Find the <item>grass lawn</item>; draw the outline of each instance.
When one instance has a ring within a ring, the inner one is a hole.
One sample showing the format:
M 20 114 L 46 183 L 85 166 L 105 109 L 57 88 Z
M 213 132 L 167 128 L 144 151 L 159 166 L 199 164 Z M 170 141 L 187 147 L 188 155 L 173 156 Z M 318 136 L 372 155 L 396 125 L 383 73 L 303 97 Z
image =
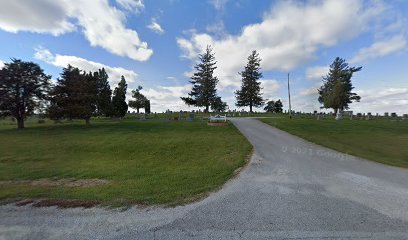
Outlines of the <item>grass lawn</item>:
M 5 201 L 17 199 L 70 199 L 101 202 L 108 205 L 136 203 L 151 204 L 177 204 L 192 201 L 219 187 L 232 176 L 236 169 L 243 166 L 252 148 L 249 143 L 232 124 L 226 127 L 208 127 L 205 121 L 184 122 L 157 120 L 142 121 L 131 119 L 126 119 L 119 122 L 101 119 L 91 121 L 91 127 L 86 128 L 82 122 L 55 124 L 48 120 L 45 124 L 38 124 L 36 120 L 28 121 L 24 130 L 15 130 L 15 124 L 4 120 L 0 122 L 0 182 L 0 200 Z M 62 186 L 34 186 L 30 183 L 14 181 L 44 179 L 102 179 L 111 181 L 108 185 L 74 187 Z M 15 182 L 4 183 L 10 179 Z
M 259 119 L 262 121 L 273 126 L 313 142 L 339 151 L 370 160 L 390 165 L 401 167 L 408 168 L 408 121 L 398 121 L 382 118 L 371 120 L 354 120 L 344 119 L 340 121 L 336 121 L 332 118 L 327 118 L 323 120 L 318 120 L 314 117 L 301 117 L 297 116 L 291 119 L 286 116 L 281 118 L 265 119 Z

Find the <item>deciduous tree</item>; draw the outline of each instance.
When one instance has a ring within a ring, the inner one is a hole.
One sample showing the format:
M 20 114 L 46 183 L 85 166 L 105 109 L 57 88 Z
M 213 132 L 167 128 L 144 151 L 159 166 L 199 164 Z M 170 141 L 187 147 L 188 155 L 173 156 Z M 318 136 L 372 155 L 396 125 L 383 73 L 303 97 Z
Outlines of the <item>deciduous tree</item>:
M 36 109 L 40 107 L 42 102 L 46 99 L 47 94 L 49 90 L 51 76 L 45 74 L 38 64 L 31 62 L 27 62 L 13 58 L 10 63 L 5 63 L 4 67 L 0 70 L 0 116 L 13 116 L 17 121 L 17 126 L 19 129 L 24 128 L 24 121 L 26 117 L 32 115 Z
M 129 101 L 129 107 L 133 108 L 137 110 L 137 113 L 139 113 L 139 109 L 141 108 L 145 108 L 147 99 L 140 91 L 143 89 L 142 86 L 137 86 L 139 87 L 133 90 L 132 91 L 132 99 L 135 99 Z M 146 110 L 145 111 L 146 113 Z

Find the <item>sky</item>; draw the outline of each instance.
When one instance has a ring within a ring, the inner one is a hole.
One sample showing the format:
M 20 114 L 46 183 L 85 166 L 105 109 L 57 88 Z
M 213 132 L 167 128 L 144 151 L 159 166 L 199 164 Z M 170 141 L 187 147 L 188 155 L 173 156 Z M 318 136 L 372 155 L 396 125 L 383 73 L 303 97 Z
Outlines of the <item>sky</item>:
M 290 72 L 292 110 L 307 112 L 321 111 L 317 91 L 330 65 L 337 56 L 345 59 L 352 66 L 362 66 L 362 70 L 353 76 L 354 91 L 362 97 L 361 102 L 350 104 L 350 111 L 359 112 L 382 113 L 387 112 L 408 113 L 408 6 L 408 1 L 402 0 L 307 0 L 297 1 L 237 0 L 144 0 L 0 0 L 0 68 L 13 57 L 38 63 L 54 80 L 58 79 L 63 67 L 69 64 L 86 71 L 94 71 L 103 67 L 107 70 L 112 90 L 123 75 L 128 83 L 127 99 L 131 100 L 131 90 L 143 85 L 143 92 L 151 101 L 152 112 L 190 110 L 199 108 L 186 106 L 179 98 L 187 95 L 191 88 L 189 81 L 199 56 L 209 44 L 213 47 L 218 67 L 214 74 L 219 78 L 218 93 L 233 111 L 247 108 L 237 108 L 234 92 L 242 85 L 238 72 L 242 71 L 251 52 L 257 49 L 261 58 L 263 97 L 269 100 L 281 99 L 286 110 L 288 105 L 287 78 Z

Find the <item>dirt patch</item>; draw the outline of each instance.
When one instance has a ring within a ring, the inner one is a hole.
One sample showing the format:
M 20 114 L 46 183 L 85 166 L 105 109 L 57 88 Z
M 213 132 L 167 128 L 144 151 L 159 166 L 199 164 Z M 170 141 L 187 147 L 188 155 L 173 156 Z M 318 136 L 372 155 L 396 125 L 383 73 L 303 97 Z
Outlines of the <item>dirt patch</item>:
M 95 186 L 106 185 L 110 183 L 110 181 L 109 180 L 99 179 L 76 179 L 72 178 L 58 179 L 42 178 L 44 179 L 30 180 L 18 180 L 0 181 L 0 185 L 21 185 L 42 186 L 53 186 L 74 187 L 86 187 Z
M 95 201 L 75 200 L 62 200 L 44 199 L 46 200 L 41 200 L 37 202 L 36 202 L 31 206 L 38 207 L 46 207 L 55 206 L 59 208 L 76 208 L 80 207 L 85 208 L 90 208 L 95 206 L 99 204 L 99 202 Z

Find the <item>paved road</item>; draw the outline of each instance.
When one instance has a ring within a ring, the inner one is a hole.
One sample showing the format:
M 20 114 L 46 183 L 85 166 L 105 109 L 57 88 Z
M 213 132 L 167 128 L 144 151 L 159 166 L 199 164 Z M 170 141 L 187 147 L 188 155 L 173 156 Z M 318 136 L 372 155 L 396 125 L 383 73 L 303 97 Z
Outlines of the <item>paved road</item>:
M 270 127 L 254 119 L 237 119 L 232 121 L 255 147 L 255 153 L 251 161 L 238 177 L 228 182 L 223 189 L 196 203 L 174 208 L 134 208 L 124 211 L 119 211 L 96 208 L 84 210 L 80 209 L 71 209 L 63 210 L 52 208 L 15 207 L 10 205 L 0 206 L 0 239 L 197 239 L 353 239 L 357 238 L 370 239 L 408 239 L 408 171 L 354 158 L 310 143 L 281 131 Z

